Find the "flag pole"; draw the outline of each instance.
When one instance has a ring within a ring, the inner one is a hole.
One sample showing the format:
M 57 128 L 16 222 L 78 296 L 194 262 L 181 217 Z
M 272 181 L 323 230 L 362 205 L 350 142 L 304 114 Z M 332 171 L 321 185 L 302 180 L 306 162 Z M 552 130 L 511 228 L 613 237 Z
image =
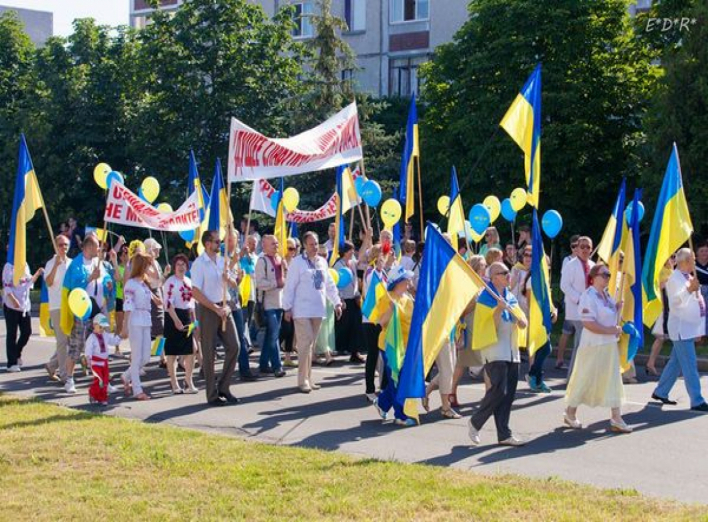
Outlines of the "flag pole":
M 695 257 L 694 251 L 695 253 L 691 234 L 689 234 L 688 241 L 690 250 Z M 692 271 L 692 272 L 694 279 L 698 279 L 697 277 L 697 273 L 695 268 L 695 264 L 694 262 L 694 267 Z M 700 293 L 700 289 L 696 291 L 696 292 L 697 297 Z
M 59 253 L 55 241 L 54 234 L 48 214 L 46 208 L 46 206 L 42 196 L 42 209 L 46 224 L 48 228 L 50 240 L 52 244 L 54 252 L 58 257 Z
M 354 222 L 355 212 L 353 207 L 350 212 L 350 222 L 349 237 L 349 241 L 352 241 L 354 225 Z
M 423 209 L 422 186 L 419 156 L 415 156 L 415 160 L 417 168 L 418 178 L 418 191 L 420 211 L 420 237 L 423 238 L 424 236 L 424 220 Z
M 226 234 L 226 241 L 224 251 L 224 274 L 228 277 L 228 272 L 230 268 L 228 241 L 230 240 L 233 224 L 230 204 L 231 192 L 231 183 L 227 175 L 227 204 L 226 208 L 228 224 Z M 223 281 L 222 288 L 223 305 L 225 305 L 227 301 L 227 293 L 228 281 Z M 222 332 L 225 332 L 227 323 L 226 317 L 222 317 Z M 250 220 L 250 209 L 249 211 L 249 222 Z M 217 200 L 217 206 L 219 203 Z
M 366 202 L 365 205 L 366 218 L 365 225 L 367 229 L 372 228 L 369 206 Z M 360 163 L 361 171 L 362 175 L 366 178 L 366 173 L 363 154 L 362 153 L 362 157 L 359 162 Z M 362 218 L 363 220 L 363 215 Z

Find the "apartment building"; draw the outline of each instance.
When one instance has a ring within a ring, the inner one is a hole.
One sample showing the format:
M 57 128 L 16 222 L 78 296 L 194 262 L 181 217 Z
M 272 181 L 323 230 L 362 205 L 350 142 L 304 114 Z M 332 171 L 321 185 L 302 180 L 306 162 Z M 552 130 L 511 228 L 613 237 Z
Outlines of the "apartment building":
M 19 18 L 23 23 L 26 32 L 32 41 L 37 46 L 41 46 L 45 43 L 47 39 L 53 35 L 53 13 L 49 12 L 33 10 L 22 8 L 0 6 L 0 14 L 10 11 L 16 12 Z

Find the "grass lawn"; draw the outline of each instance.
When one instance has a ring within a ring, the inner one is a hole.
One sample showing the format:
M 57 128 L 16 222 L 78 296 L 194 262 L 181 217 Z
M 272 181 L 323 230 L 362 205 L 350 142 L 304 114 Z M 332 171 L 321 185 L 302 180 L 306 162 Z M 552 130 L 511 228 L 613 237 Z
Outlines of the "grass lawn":
M 554 479 L 534 480 L 511 476 L 491 478 L 452 469 L 357 459 L 336 453 L 247 442 L 223 436 L 87 413 L 40 402 L 0 396 L 0 520 L 203 520 L 465 520 L 584 521 L 629 520 L 708 520 L 708 508 L 647 500 L 633 491 L 605 491 Z

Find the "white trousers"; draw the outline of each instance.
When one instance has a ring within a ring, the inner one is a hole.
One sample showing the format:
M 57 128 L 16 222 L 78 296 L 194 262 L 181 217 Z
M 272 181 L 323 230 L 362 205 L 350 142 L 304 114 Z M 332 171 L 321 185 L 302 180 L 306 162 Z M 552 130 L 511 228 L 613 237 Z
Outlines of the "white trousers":
M 136 396 L 142 393 L 143 391 L 140 379 L 140 371 L 143 366 L 149 362 L 151 354 L 151 340 L 150 336 L 151 330 L 151 326 L 136 326 L 131 324 L 129 327 L 129 341 L 131 349 L 131 361 L 130 366 L 123 374 L 124 380 L 132 385 L 133 395 Z

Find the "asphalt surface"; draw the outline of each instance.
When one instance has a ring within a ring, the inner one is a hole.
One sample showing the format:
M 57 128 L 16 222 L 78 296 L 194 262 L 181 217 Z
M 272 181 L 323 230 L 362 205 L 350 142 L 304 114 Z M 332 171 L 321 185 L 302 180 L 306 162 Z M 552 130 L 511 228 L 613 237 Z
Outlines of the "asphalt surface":
M 101 411 L 111 415 L 151 422 L 158 422 L 277 444 L 313 447 L 367 457 L 467 469 L 481 474 L 512 473 L 541 478 L 555 477 L 605 488 L 634 489 L 645 495 L 688 502 L 708 503 L 708 415 L 690 411 L 683 380 L 679 380 L 670 396 L 680 404 L 664 408 L 649 399 L 656 381 L 647 381 L 640 367 L 640 384 L 626 386 L 625 421 L 636 429 L 631 435 L 617 435 L 608 431 L 609 410 L 580 408 L 578 415 L 585 427 L 582 431 L 569 431 L 562 426 L 564 373 L 552 369 L 552 361 L 547 361 L 547 381 L 554 391 L 546 395 L 530 393 L 527 385 L 521 381 L 510 422 L 514 433 L 530 442 L 523 448 L 498 447 L 492 419 L 481 432 L 482 446 L 470 447 L 466 422 L 485 392 L 482 383 L 465 376 L 458 392 L 463 420 L 442 419 L 438 392 L 431 397 L 431 413 L 421 415 L 421 426 L 406 429 L 381 420 L 364 398 L 363 365 L 353 365 L 342 357 L 334 366 L 314 368 L 314 378 L 323 388 L 305 396 L 296 389 L 296 370 L 289 370 L 287 377 L 276 379 L 270 375 L 251 383 L 233 382 L 232 393 L 241 399 L 241 404 L 207 409 L 202 379 L 196 380 L 200 394 L 172 396 L 166 372 L 158 367 L 156 357 L 147 369 L 146 390 L 154 399 L 142 403 L 116 394 L 110 397 L 110 406 L 101 410 L 88 404 L 89 377 L 77 378 L 78 395 L 66 395 L 62 386 L 49 380 L 43 366 L 54 351 L 54 341 L 33 335 L 23 355 L 25 367 L 21 373 L 0 372 L 0 391 L 38 398 L 66 406 Z M 127 367 L 128 361 L 117 359 L 110 363 L 114 384 L 120 384 L 116 374 Z M 701 378 L 704 392 L 708 397 L 708 375 Z M 0 348 L 0 368 L 5 366 L 5 350 Z M 5 339 L 4 321 L 0 323 L 0 338 Z M 257 367 L 257 360 L 252 355 L 251 365 Z M 122 349 L 129 350 L 127 340 Z M 34 319 L 34 332 L 39 331 Z

